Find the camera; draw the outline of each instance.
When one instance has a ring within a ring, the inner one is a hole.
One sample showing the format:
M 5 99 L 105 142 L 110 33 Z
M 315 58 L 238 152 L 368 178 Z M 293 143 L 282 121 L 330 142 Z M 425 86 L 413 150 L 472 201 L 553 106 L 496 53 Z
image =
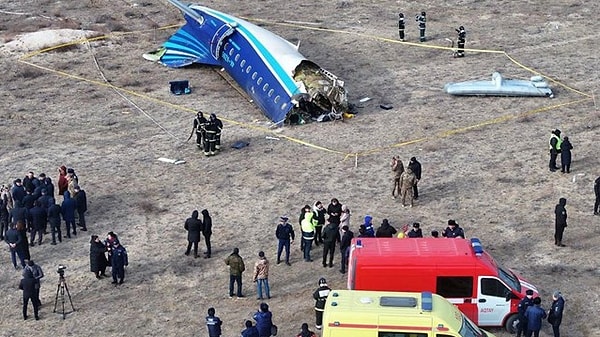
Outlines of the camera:
M 57 273 L 60 275 L 64 275 L 64 270 L 68 269 L 67 268 L 67 267 L 61 264 L 59 264 L 57 268 Z

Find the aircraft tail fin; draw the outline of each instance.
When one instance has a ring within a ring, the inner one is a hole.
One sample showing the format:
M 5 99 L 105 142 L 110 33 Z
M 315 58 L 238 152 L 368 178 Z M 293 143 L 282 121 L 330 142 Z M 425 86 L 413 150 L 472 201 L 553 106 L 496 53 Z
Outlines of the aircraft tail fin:
M 191 25 L 187 23 L 182 27 L 164 43 L 160 48 L 153 52 L 147 53 L 143 55 L 144 58 L 153 61 L 157 61 L 169 67 L 176 68 L 183 67 L 195 63 L 214 65 L 219 65 L 219 62 L 211 55 L 209 47 L 204 43 L 196 38 Z

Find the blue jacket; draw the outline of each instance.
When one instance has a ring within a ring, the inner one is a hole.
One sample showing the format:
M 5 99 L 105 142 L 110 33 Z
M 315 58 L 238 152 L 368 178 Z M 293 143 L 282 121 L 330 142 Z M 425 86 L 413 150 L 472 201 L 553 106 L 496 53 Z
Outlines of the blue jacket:
M 542 324 L 542 320 L 547 317 L 545 310 L 538 305 L 535 305 L 528 307 L 525 313 L 525 317 L 527 318 L 527 323 L 528 330 L 535 331 L 540 331 Z
M 112 250 L 112 259 L 111 264 L 112 268 L 123 268 L 123 266 L 127 266 L 128 264 L 128 258 L 126 250 L 123 246 L 119 245 L 118 247 L 113 247 Z
M 71 198 L 69 191 L 65 191 L 64 194 L 64 199 L 61 206 L 61 210 L 63 218 L 63 220 L 68 221 L 75 221 L 75 211 L 76 207 L 75 200 Z
M 221 328 L 222 322 L 219 317 L 215 316 L 206 316 L 206 322 L 209 334 L 209 337 L 217 337 L 221 336 Z
M 271 336 L 272 317 L 272 313 L 269 311 L 265 312 L 259 311 L 253 315 L 253 317 L 256 322 L 256 327 L 259 333 L 259 337 L 267 337 Z
M 365 221 L 364 225 L 366 230 L 367 237 L 375 237 L 375 231 L 372 222 L 372 218 L 370 215 L 366 215 L 365 217 Z
M 533 298 L 529 298 L 526 296 L 519 302 L 518 307 L 518 313 L 520 318 L 524 318 L 525 317 L 525 313 L 528 307 L 533 306 Z
M 249 328 L 247 328 L 241 332 L 241 336 L 244 337 L 259 337 L 259 333 L 256 327 L 257 326 L 253 326 Z

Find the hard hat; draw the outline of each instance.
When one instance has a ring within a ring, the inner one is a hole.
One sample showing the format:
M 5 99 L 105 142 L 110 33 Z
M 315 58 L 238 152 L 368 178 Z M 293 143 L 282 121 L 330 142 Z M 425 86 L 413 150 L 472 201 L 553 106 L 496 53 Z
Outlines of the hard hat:
M 325 278 L 321 277 L 318 282 L 319 286 L 326 285 L 327 283 Z

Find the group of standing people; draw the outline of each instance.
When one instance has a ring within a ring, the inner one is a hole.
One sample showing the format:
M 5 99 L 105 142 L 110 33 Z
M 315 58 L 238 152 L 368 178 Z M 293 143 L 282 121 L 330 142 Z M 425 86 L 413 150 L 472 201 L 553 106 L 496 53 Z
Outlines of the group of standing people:
M 393 175 L 393 182 L 392 197 L 395 198 L 400 197 L 403 208 L 407 206 L 413 207 L 414 203 L 414 200 L 418 200 L 419 195 L 418 190 L 418 183 L 421 179 L 422 167 L 420 162 L 415 157 L 411 157 L 406 169 L 405 168 L 402 162 L 398 157 L 394 156 L 391 162 L 391 167 Z
M 419 42 L 426 42 L 426 26 L 427 18 L 426 13 L 427 12 L 423 11 L 419 14 L 415 14 L 415 19 L 417 23 L 419 31 Z M 458 48 L 454 55 L 456 57 L 464 57 L 464 51 L 466 36 L 466 32 L 464 26 L 460 26 L 456 31 L 458 34 L 457 42 Z M 400 12 L 398 15 L 398 25 L 399 37 L 400 41 L 405 41 L 405 30 L 406 26 L 404 13 Z
M 552 298 L 553 301 L 550 308 L 547 313 L 541 306 L 541 297 L 533 297 L 533 290 L 527 290 L 526 295 L 520 302 L 518 306 L 518 314 L 517 337 L 521 337 L 521 333 L 526 337 L 539 337 L 539 333 L 542 327 L 543 319 L 547 319 L 548 323 L 552 326 L 554 337 L 560 337 L 560 327 L 562 320 L 565 302 L 563 297 L 560 291 L 554 291 Z
M 188 244 L 185 252 L 185 256 L 190 255 L 193 246 L 194 258 L 199 258 L 198 249 L 198 244 L 203 234 L 206 246 L 206 250 L 204 253 L 204 258 L 211 258 L 211 252 L 212 219 L 207 209 L 205 209 L 200 212 L 203 216 L 202 220 L 199 219 L 199 214 L 197 210 L 193 210 L 191 217 L 185 220 L 184 229 L 188 232 L 187 238 Z
M 573 147 L 568 137 L 561 138 L 561 130 L 557 129 L 551 131 L 551 135 L 549 141 L 549 150 L 550 156 L 549 165 L 549 169 L 552 173 L 560 169 L 562 173 L 570 173 L 570 169 L 571 163 L 572 158 L 571 151 Z M 561 163 L 561 167 L 559 168 L 556 163 L 558 156 L 560 154 Z
M 125 271 L 125 267 L 128 266 L 128 257 L 127 250 L 121 244 L 116 234 L 111 231 L 108 234 L 105 240 L 101 241 L 98 235 L 92 235 L 90 241 L 90 269 L 98 280 L 106 276 L 106 268 L 110 265 L 113 282 L 112 280 L 112 284 L 119 285 L 124 283 Z
M 195 132 L 196 136 L 196 144 L 198 148 L 203 149 L 204 156 L 212 156 L 219 152 L 221 148 L 221 134 L 223 127 L 223 123 L 214 113 L 210 114 L 209 118 L 204 117 L 203 111 L 199 111 L 193 122 L 193 128 L 190 137 L 191 138 Z

